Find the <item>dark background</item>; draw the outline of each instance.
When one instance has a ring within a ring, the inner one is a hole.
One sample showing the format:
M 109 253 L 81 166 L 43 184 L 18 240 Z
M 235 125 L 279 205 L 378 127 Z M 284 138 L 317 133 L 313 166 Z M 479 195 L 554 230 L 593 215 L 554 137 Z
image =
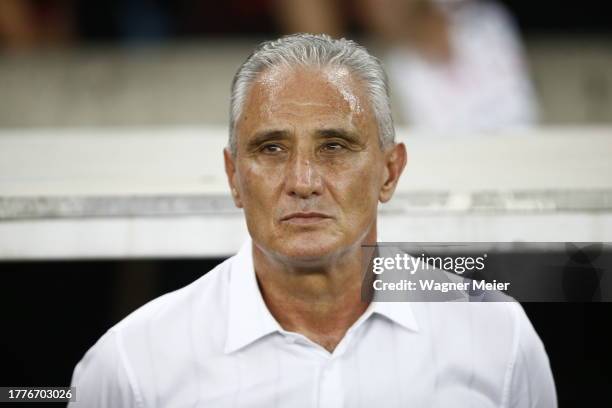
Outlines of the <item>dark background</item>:
M 208 36 L 217 34 L 225 36 L 250 34 L 281 35 L 270 7 L 274 0 L 228 0 L 221 2 L 212 2 L 193 0 L 152 0 L 146 3 L 151 4 L 165 16 L 169 27 L 168 36 L 185 40 L 191 37 Z M 565 0 L 540 0 L 536 1 L 514 0 L 500 0 L 513 13 L 521 30 L 527 34 L 538 34 L 557 33 L 564 36 L 583 34 L 612 33 L 612 26 L 608 2 L 597 0 L 569 1 Z M 122 20 L 120 16 L 125 12 L 121 0 L 108 1 L 78 1 L 79 32 L 88 40 L 115 40 L 122 36 Z M 354 23 L 353 34 L 359 34 L 360 28 Z
M 84 43 L 99 42 L 149 41 L 154 42 L 196 39 L 203 37 L 224 37 L 252 35 L 263 36 L 276 36 L 283 34 L 274 12 L 274 0 L 228 0 L 222 1 L 180 0 L 28 0 L 37 5 L 41 23 L 48 21 L 50 10 L 59 5 L 69 9 L 75 35 L 77 40 Z M 610 34 L 612 30 L 608 2 L 597 0 L 570 1 L 566 0 L 498 0 L 513 13 L 523 34 L 558 34 L 564 37 L 586 34 Z M 348 18 L 351 36 L 362 34 L 362 29 L 350 0 L 341 0 L 346 3 L 345 14 Z

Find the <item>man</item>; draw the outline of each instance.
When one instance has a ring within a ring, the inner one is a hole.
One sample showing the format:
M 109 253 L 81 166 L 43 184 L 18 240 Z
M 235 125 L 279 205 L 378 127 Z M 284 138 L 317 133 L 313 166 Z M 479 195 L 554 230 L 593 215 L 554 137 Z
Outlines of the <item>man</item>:
M 351 41 L 301 34 L 262 44 L 239 69 L 232 84 L 230 144 L 224 152 L 226 170 L 234 201 L 244 212 L 251 239 L 238 253 L 189 286 L 156 299 L 135 312 L 107 332 L 75 368 L 72 384 L 77 387 L 77 406 L 92 407 L 448 407 L 555 407 L 557 397 L 544 348 L 521 308 L 515 303 L 456 303 L 362 302 L 361 293 L 362 246 L 377 242 L 377 204 L 390 200 L 407 159 L 404 144 L 395 143 L 385 76 L 379 61 Z

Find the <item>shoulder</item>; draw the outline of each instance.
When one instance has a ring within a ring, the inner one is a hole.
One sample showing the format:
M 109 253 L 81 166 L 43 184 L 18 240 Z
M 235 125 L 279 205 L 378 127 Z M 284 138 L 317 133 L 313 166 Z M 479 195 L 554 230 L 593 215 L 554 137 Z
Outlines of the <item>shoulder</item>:
M 89 407 L 108 406 L 141 406 L 146 399 L 149 385 L 155 382 L 155 372 L 164 371 L 162 367 L 156 367 L 157 361 L 153 356 L 166 356 L 170 362 L 193 357 L 187 355 L 195 337 L 209 343 L 213 342 L 218 335 L 225 332 L 214 325 L 224 325 L 224 319 L 219 318 L 226 306 L 229 275 L 232 257 L 197 280 L 182 288 L 159 297 L 145 304 L 108 330 L 87 352 L 75 368 L 71 383 L 79 388 L 79 399 Z
M 544 345 L 520 304 L 516 303 L 514 308 L 515 318 L 515 333 L 513 345 L 513 352 L 511 364 L 508 370 L 505 400 L 508 406 L 553 407 L 557 406 L 556 392 L 549 360 Z
M 476 302 L 463 301 L 437 302 L 420 303 L 421 317 L 424 327 L 430 327 L 434 333 L 444 332 L 451 336 L 455 339 L 465 337 L 477 342 L 483 340 L 490 343 L 494 342 L 510 353 L 513 340 L 521 333 L 521 328 L 530 322 L 519 303 L 510 299 L 502 301 Z
M 108 406 L 121 407 L 140 407 L 144 406 L 141 392 L 126 361 L 126 355 L 117 332 L 109 330 L 89 349 L 75 368 L 70 385 L 78 389 L 77 401 L 69 403 L 69 407 L 80 407 L 95 408 Z
M 204 311 L 213 308 L 218 312 L 225 305 L 229 279 L 229 271 L 233 258 L 229 258 L 198 279 L 183 288 L 165 294 L 148 302 L 134 311 L 109 330 L 125 333 L 141 330 L 145 327 L 154 324 L 159 326 L 172 325 L 181 317 L 189 317 L 195 308 Z
M 146 373 L 156 369 L 152 365 L 155 360 L 152 356 L 165 354 L 177 359 L 183 351 L 192 349 L 191 343 L 195 337 L 202 343 L 219 345 L 223 340 L 227 319 L 223 318 L 227 313 L 229 297 L 229 276 L 233 259 L 231 257 L 197 280 L 182 288 L 154 299 L 133 312 L 114 326 L 109 331 L 117 333 L 133 364 Z
M 430 327 L 432 340 L 437 347 L 435 352 L 447 362 L 452 362 L 455 366 L 470 367 L 470 375 L 497 384 L 502 407 L 514 406 L 537 407 L 556 407 L 556 394 L 548 357 L 543 344 L 520 303 L 508 298 L 507 301 L 487 302 L 444 302 L 424 304 L 423 327 Z M 454 351 L 461 350 L 461 354 Z
M 507 353 L 513 353 L 519 344 L 541 344 L 540 340 L 523 309 L 521 305 L 510 297 L 502 293 L 494 295 L 491 291 L 489 301 L 479 302 L 433 302 L 425 305 L 429 323 L 435 330 L 444 331 L 452 331 L 455 338 L 464 336 L 472 339 L 472 341 L 494 343 Z M 495 297 L 495 302 L 491 299 Z

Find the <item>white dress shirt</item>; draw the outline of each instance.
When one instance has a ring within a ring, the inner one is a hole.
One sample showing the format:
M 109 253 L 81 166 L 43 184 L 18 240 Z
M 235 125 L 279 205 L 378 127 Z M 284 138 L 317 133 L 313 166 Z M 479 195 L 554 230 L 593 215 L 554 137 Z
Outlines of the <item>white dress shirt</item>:
M 252 261 L 251 242 L 247 242 L 239 253 L 188 286 L 155 299 L 134 312 L 103 335 L 76 366 L 72 380 L 77 400 L 69 407 L 165 407 L 172 408 L 195 407 L 356 407 L 533 407 L 556 408 L 556 394 L 547 356 L 541 341 L 518 303 L 447 303 L 373 302 L 349 330 L 332 353 L 301 335 L 283 330 L 267 309 L 258 287 Z

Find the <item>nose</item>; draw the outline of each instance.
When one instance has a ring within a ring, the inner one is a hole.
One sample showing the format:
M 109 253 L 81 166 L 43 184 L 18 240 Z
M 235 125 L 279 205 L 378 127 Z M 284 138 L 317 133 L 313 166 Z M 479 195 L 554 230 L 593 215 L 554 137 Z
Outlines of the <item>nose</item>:
M 288 164 L 288 171 L 286 185 L 287 193 L 292 196 L 299 198 L 309 198 L 321 195 L 323 190 L 323 180 L 315 162 L 306 153 L 297 153 Z

